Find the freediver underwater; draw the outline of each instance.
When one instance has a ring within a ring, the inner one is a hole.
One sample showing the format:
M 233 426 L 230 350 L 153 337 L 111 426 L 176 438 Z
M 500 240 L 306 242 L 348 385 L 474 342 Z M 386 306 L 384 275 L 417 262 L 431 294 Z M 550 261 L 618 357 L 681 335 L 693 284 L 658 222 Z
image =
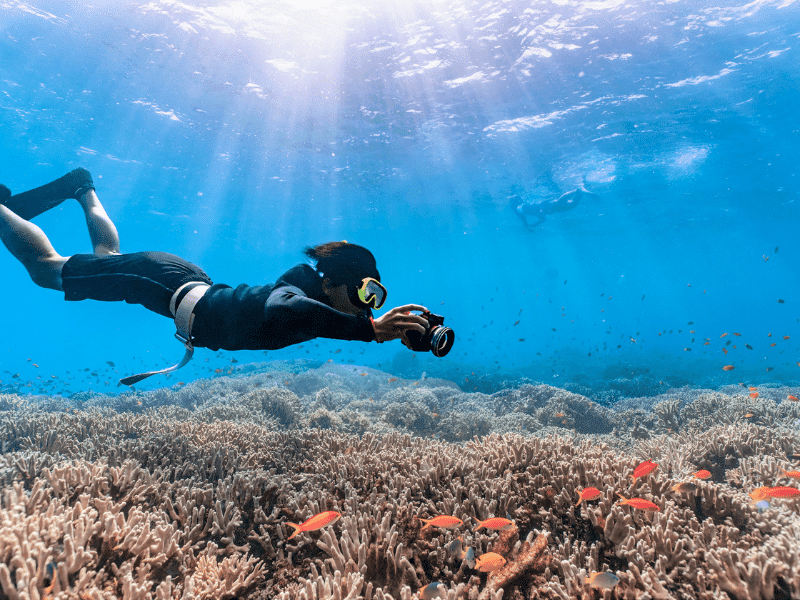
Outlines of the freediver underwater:
M 556 198 L 547 201 L 529 202 L 524 200 L 520 195 L 515 193 L 509 197 L 509 203 L 529 231 L 533 231 L 537 226 L 545 222 L 547 215 L 569 211 L 575 207 L 583 200 L 587 198 L 600 198 L 597 194 L 589 191 L 583 186 L 567 192 Z M 537 218 L 535 222 L 531 223 L 529 217 Z

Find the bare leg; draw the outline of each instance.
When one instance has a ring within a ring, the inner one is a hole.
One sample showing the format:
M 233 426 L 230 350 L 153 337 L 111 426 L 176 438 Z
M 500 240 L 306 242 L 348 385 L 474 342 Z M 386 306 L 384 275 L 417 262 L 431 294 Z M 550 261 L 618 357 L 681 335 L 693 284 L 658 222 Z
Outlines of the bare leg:
M 117 230 L 115 226 L 108 216 L 104 208 L 100 202 L 94 190 L 90 190 L 78 199 L 84 211 L 93 249 L 95 255 L 120 254 L 120 243 Z
M 61 269 L 68 259 L 58 254 L 44 232 L 36 225 L 22 218 L 5 206 L 0 203 L 0 239 L 8 249 L 25 267 L 34 283 L 44 288 L 62 291 Z M 119 254 L 119 238 L 116 228 L 101 204 L 94 190 L 90 190 L 78 199 L 84 211 L 94 253 L 100 255 Z
M 58 254 L 43 231 L 36 225 L 23 219 L 4 205 L 0 205 L 0 239 L 8 249 L 22 264 L 26 269 L 34 282 L 41 287 L 62 291 L 61 280 L 61 268 L 68 258 Z

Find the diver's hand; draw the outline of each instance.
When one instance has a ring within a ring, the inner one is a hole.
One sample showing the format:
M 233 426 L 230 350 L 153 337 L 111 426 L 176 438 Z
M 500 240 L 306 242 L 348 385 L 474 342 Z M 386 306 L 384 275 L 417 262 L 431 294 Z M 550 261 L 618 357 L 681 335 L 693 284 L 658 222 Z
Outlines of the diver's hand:
M 377 341 L 382 342 L 397 339 L 401 339 L 403 344 L 410 348 L 410 343 L 406 335 L 407 330 L 415 330 L 423 334 L 427 331 L 428 325 L 428 321 L 421 316 L 413 314 L 409 311 L 416 311 L 429 312 L 425 307 L 420 305 L 409 304 L 393 308 L 379 318 L 373 321 Z

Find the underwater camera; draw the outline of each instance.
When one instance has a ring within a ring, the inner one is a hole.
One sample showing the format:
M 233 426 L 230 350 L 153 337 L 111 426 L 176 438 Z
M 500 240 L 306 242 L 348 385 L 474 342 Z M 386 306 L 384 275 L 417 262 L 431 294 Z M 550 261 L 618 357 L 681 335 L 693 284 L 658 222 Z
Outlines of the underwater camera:
M 450 328 L 443 326 L 444 320 L 443 316 L 434 314 L 429 312 L 424 312 L 420 315 L 425 318 L 429 324 L 427 329 L 424 334 L 411 330 L 407 331 L 406 335 L 412 350 L 420 352 L 431 351 L 435 357 L 444 357 L 451 349 L 454 343 L 454 331 Z

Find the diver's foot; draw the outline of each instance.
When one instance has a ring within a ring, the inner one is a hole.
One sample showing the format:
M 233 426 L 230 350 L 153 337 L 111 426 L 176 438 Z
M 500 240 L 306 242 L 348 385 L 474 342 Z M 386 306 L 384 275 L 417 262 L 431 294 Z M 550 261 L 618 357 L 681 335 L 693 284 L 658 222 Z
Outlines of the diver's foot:
M 6 186 L 0 183 L 0 204 L 5 204 L 7 200 L 11 198 L 11 193 L 10 189 Z
M 43 186 L 3 199 L 0 191 L 0 201 L 22 218 L 29 220 L 58 205 L 67 199 L 79 199 L 89 191 L 95 189 L 91 175 L 87 169 L 77 168 L 58 179 Z

